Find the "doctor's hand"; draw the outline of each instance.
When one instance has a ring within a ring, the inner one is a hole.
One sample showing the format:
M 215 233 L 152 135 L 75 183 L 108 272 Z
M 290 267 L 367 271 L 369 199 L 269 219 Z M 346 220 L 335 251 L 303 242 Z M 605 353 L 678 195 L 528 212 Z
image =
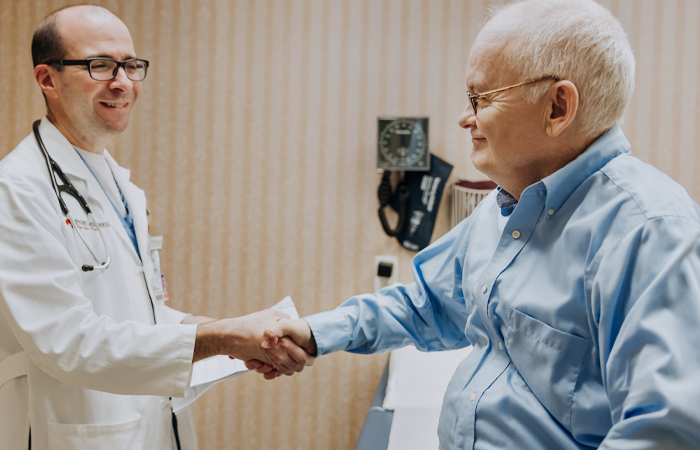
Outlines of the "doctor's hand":
M 245 361 L 256 360 L 267 365 L 268 372 L 273 370 L 277 373 L 288 375 L 302 371 L 304 366 L 313 364 L 314 359 L 291 340 L 287 340 L 269 348 L 263 348 L 262 341 L 264 331 L 271 328 L 276 324 L 278 319 L 288 319 L 287 315 L 275 310 L 270 309 L 240 317 L 220 320 L 198 325 L 193 362 L 212 356 L 220 354 L 225 355 Z M 265 366 L 261 366 L 261 370 L 265 370 Z
M 265 349 L 275 349 L 280 346 L 284 348 L 288 345 L 290 340 L 294 341 L 298 345 L 307 353 L 314 356 L 318 353 L 315 339 L 312 332 L 306 321 L 302 319 L 295 320 L 285 319 L 279 319 L 273 326 L 266 329 L 262 337 L 261 346 Z M 265 379 L 271 380 L 281 375 L 278 371 L 258 360 L 245 361 L 246 368 L 263 374 Z

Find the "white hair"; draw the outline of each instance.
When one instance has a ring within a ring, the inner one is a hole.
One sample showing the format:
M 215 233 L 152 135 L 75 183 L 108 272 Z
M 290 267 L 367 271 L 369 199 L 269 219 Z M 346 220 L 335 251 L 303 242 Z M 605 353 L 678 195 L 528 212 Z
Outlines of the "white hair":
M 550 76 L 573 82 L 579 93 L 579 114 L 583 133 L 589 137 L 597 137 L 621 121 L 634 89 L 635 59 L 626 35 L 620 23 L 606 8 L 591 0 L 529 0 L 536 14 L 524 16 L 535 20 L 522 24 L 507 48 L 507 63 L 519 76 L 522 83 Z M 537 102 L 549 91 L 552 83 L 535 83 L 524 91 L 528 102 Z M 492 8 L 490 19 L 523 0 L 521 0 Z

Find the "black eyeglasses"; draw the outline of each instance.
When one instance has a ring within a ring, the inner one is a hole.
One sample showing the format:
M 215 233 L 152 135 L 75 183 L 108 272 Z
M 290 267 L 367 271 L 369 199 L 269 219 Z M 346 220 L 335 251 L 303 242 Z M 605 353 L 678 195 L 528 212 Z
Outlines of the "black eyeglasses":
M 45 62 L 45 64 L 52 64 L 64 66 L 78 66 L 82 65 L 87 66 L 91 78 L 97 81 L 108 81 L 115 78 L 120 67 L 123 67 L 127 77 L 133 81 L 142 81 L 146 76 L 149 65 L 148 61 L 140 59 L 128 59 L 122 62 L 107 58 L 101 58 L 91 58 L 84 60 L 50 60 Z

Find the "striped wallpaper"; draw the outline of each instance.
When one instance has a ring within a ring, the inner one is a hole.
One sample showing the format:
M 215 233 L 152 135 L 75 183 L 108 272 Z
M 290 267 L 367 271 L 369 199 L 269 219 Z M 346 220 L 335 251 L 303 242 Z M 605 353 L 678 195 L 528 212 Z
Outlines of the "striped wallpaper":
M 270 306 L 286 295 L 292 295 L 302 315 L 332 308 L 349 296 L 371 290 L 373 255 L 387 254 L 400 256 L 400 280 L 410 281 L 410 254 L 384 235 L 376 217 L 378 176 L 374 170 L 377 115 L 429 115 L 431 151 L 455 165 L 454 176 L 482 179 L 468 161 L 469 137 L 455 122 L 466 101 L 463 78 L 469 49 L 490 2 L 483 0 L 94 0 L 119 15 L 131 30 L 138 54 L 152 64 L 129 129 L 108 147 L 120 163 L 132 170 L 132 179 L 148 193 L 152 233 L 166 236 L 162 258 L 174 307 L 215 317 L 238 316 Z M 301 375 L 267 383 L 252 374 L 214 387 L 193 408 L 201 449 L 353 449 L 387 356 L 359 356 L 342 353 L 324 357 Z M 700 0 L 608 0 L 602 2 L 623 22 L 637 58 L 637 88 L 623 125 L 636 155 L 660 168 L 682 184 L 699 201 L 700 183 L 695 176 L 700 168 L 700 95 L 698 91 Z M 32 121 L 44 115 L 43 100 L 31 74 L 30 43 L 34 27 L 49 11 L 74 2 L 63 0 L 2 0 L 0 11 L 0 156 L 7 154 L 30 130 Z M 444 198 L 434 237 L 443 234 L 449 227 L 448 195 Z

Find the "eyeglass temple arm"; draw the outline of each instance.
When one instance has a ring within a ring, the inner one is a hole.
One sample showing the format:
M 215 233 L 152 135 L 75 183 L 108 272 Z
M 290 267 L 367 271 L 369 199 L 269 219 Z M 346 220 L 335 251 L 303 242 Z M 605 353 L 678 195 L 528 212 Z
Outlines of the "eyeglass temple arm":
M 470 95 L 477 98 L 483 96 L 495 93 L 508 90 L 517 87 L 549 79 L 553 79 L 555 82 L 559 82 L 561 78 L 554 76 L 546 77 L 517 84 L 501 88 L 496 89 L 489 91 L 477 94 L 472 94 Z

